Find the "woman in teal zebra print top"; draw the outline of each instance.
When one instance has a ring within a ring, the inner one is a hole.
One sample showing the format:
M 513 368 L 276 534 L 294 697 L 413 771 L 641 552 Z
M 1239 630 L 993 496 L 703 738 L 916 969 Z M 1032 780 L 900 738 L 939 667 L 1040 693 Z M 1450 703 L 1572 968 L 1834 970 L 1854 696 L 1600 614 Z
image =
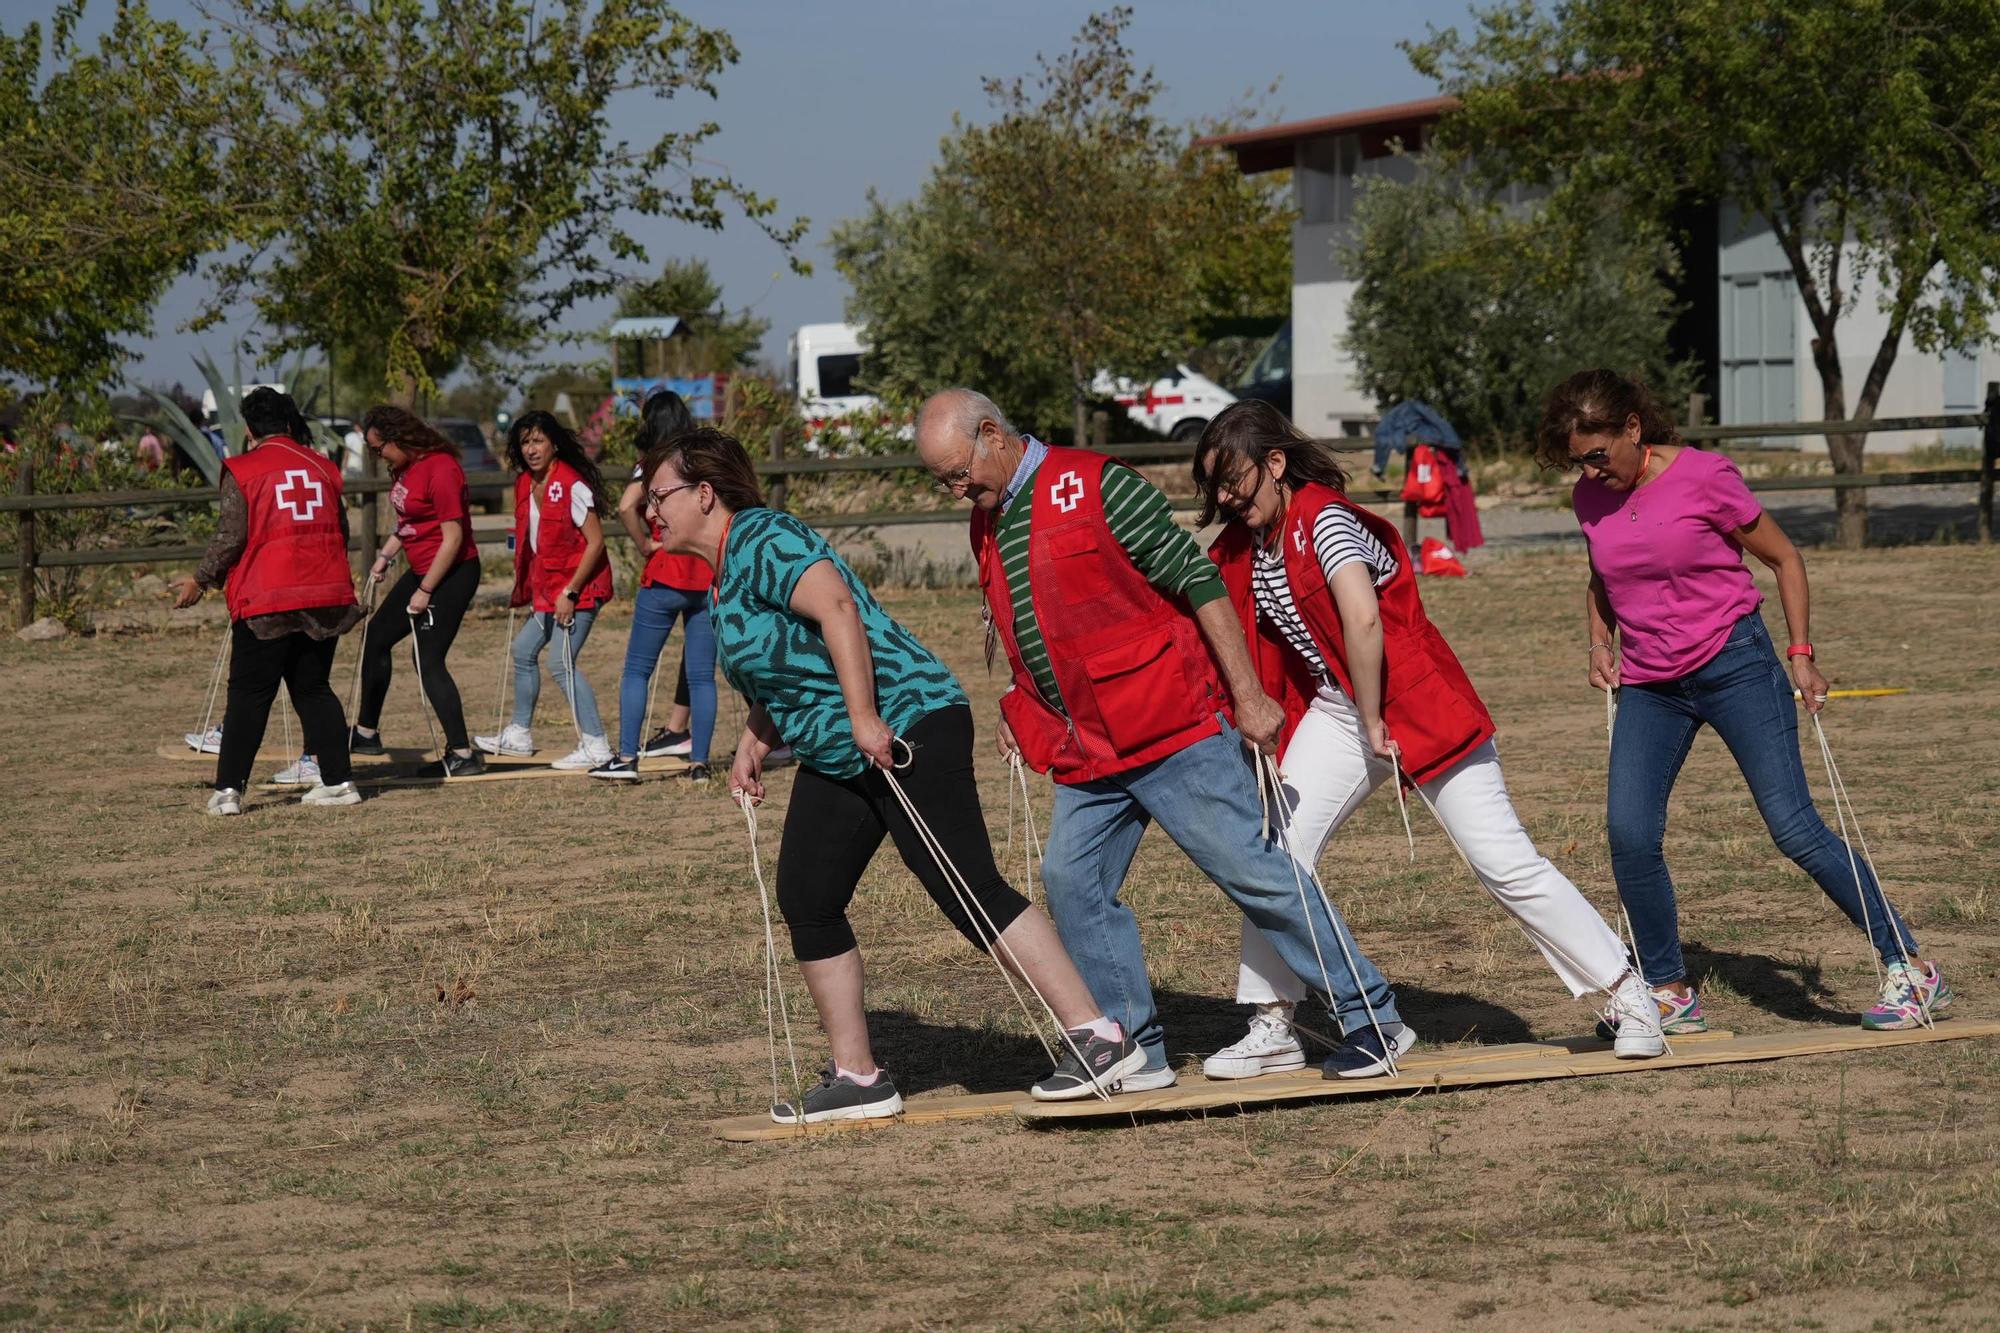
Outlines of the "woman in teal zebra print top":
M 824 539 L 796 517 L 765 508 L 750 458 L 735 438 L 710 428 L 675 436 L 649 450 L 642 464 L 647 511 L 668 551 L 703 557 L 715 571 L 710 612 L 724 673 L 753 704 L 730 771 L 732 794 L 763 800 L 762 762 L 771 749 L 789 740 L 800 761 L 781 840 L 777 895 L 799 964 L 827 1032 L 832 1058 L 819 1085 L 771 1109 L 780 1124 L 892 1116 L 902 1111 L 901 1094 L 873 1057 L 863 1004 L 863 966 L 846 910 L 861 876 L 886 835 L 955 928 L 982 950 L 997 930 L 1002 962 L 1040 991 L 1069 1035 L 1057 1069 L 1030 1090 L 1040 1100 L 1067 1100 L 1110 1090 L 1146 1056 L 1102 1011 L 1063 949 L 1048 918 L 1010 886 L 995 865 L 974 778 L 970 703 L 949 670 L 904 627 L 890 617 Z M 962 875 L 982 915 L 972 920 L 887 783 L 891 767 L 919 815 Z

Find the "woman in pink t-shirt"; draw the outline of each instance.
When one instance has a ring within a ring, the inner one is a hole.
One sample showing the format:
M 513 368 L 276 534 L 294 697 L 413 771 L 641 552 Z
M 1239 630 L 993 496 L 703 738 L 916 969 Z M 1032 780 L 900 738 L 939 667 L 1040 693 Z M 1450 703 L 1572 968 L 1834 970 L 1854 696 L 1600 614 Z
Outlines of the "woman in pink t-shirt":
M 1728 746 L 1779 849 L 1806 871 L 1856 925 L 1865 925 L 1889 972 L 1880 997 L 1861 1019 L 1865 1028 L 1891 1030 L 1918 1026 L 1954 995 L 1886 901 L 1870 871 L 1826 825 L 1814 806 L 1801 762 L 1793 683 L 1811 715 L 1823 708 L 1829 689 L 1810 644 L 1808 584 L 1803 559 L 1727 458 L 1684 446 L 1669 416 L 1644 386 L 1606 369 L 1576 373 L 1554 389 L 1544 409 L 1539 458 L 1549 468 L 1582 470 L 1572 498 L 1593 567 L 1586 600 L 1588 680 L 1595 688 L 1619 691 L 1608 779 L 1607 820 L 1614 875 L 1635 936 L 1643 974 L 1654 990 L 1668 1034 L 1705 1030 L 1706 1021 L 1682 959 L 1675 895 L 1662 851 L 1669 794 L 1699 729 L 1711 725 Z M 1758 610 L 1763 599 L 1742 557 L 1746 550 L 1774 573 L 1789 637 L 1786 677 Z

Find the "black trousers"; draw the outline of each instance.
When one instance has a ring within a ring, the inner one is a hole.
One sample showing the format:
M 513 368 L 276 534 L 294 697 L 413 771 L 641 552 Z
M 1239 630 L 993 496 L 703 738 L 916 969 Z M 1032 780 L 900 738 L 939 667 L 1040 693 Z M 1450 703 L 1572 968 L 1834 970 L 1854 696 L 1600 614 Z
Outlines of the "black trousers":
M 840 956 L 857 946 L 845 912 L 861 877 L 886 834 L 893 839 L 899 855 L 954 926 L 978 948 L 987 949 L 990 934 L 982 917 L 975 924 L 879 770 L 872 767 L 852 778 L 837 779 L 804 767 L 794 782 L 781 843 L 776 892 L 798 961 L 814 961 Z M 928 714 L 907 731 L 904 738 L 915 748 L 911 765 L 894 774 L 968 886 L 996 932 L 1004 932 L 1029 904 L 1008 884 L 996 866 L 977 791 L 972 762 L 973 721 L 970 706 L 958 705 Z
M 481 571 L 477 559 L 461 562 L 438 583 L 430 603 L 428 625 L 420 622 L 416 635 L 422 687 L 437 717 L 447 748 L 464 750 L 470 746 L 460 695 L 445 661 L 477 588 Z M 368 627 L 356 724 L 371 730 L 377 729 L 393 673 L 393 648 L 412 633 L 407 604 L 420 585 L 420 575 L 408 569 L 385 593 Z
M 232 625 L 230 670 L 215 788 L 245 789 L 258 751 L 261 746 L 280 683 L 286 687 L 303 729 L 303 752 L 316 756 L 324 785 L 337 785 L 350 779 L 348 740 L 341 702 L 329 683 L 338 639 L 315 640 L 300 631 L 269 640 L 257 638 L 242 619 Z

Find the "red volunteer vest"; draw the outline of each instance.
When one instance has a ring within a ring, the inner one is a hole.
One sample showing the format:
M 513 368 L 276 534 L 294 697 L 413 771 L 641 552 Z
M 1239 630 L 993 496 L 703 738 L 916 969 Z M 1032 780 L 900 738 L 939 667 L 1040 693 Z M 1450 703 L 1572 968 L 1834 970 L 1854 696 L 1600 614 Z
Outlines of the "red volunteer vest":
M 572 467 L 556 458 L 539 486 L 526 471 L 516 478 L 515 568 L 516 578 L 512 606 L 531 604 L 536 612 L 554 612 L 556 599 L 581 563 L 587 544 L 582 529 L 570 521 L 572 488 L 583 480 Z M 601 605 L 613 596 L 612 574 L 607 557 L 584 586 L 575 605 L 584 611 Z M 537 505 L 539 549 L 530 550 L 529 504 Z
M 1043 700 L 1024 662 L 1014 631 L 1013 602 L 997 545 L 995 514 L 975 508 L 970 533 L 990 627 L 1007 649 L 1014 685 L 1001 699 L 1001 709 L 1029 765 L 1065 784 L 1089 781 L 1155 762 L 1221 730 L 1215 715 L 1228 711 L 1226 692 L 1185 599 L 1166 596 L 1153 587 L 1127 556 L 1105 520 L 1100 483 L 1109 457 L 1083 450 L 1052 447 L 1018 502 L 1031 502 L 1028 566 L 1034 612 L 1068 717 Z
M 350 607 L 356 600 L 340 519 L 342 492 L 340 472 L 324 456 L 285 437 L 271 437 L 244 454 L 223 461 L 245 498 L 248 512 L 248 539 L 241 558 L 227 576 L 225 598 L 232 620 L 321 607 Z
M 1311 538 L 1316 519 L 1328 504 L 1349 510 L 1396 558 L 1397 574 L 1377 592 L 1384 639 L 1383 715 L 1391 735 L 1400 747 L 1405 778 L 1418 783 L 1440 775 L 1496 733 L 1493 721 L 1454 653 L 1424 612 L 1417 586 L 1417 573 L 1395 525 L 1355 504 L 1331 488 L 1314 482 L 1295 493 L 1283 522 L 1281 537 L 1289 586 L 1295 603 L 1319 653 L 1344 691 L 1354 695 L 1339 613 Z M 1259 624 L 1252 589 L 1253 534 L 1239 521 L 1232 521 L 1210 549 L 1242 621 L 1261 682 L 1286 710 L 1286 742 L 1317 690 L 1315 675 L 1274 629 Z

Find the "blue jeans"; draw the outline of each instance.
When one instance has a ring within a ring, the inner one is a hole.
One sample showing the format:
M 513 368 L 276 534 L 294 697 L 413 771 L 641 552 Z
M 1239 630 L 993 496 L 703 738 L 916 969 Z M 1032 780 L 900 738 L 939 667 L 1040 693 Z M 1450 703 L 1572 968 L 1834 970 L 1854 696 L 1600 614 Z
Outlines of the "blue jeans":
M 707 763 L 716 714 L 715 661 L 716 645 L 709 615 L 707 594 L 654 584 L 642 587 L 637 594 L 619 692 L 620 722 L 618 755 L 629 757 L 638 753 L 646 716 L 649 684 L 677 617 L 685 618 L 684 659 L 688 681 L 691 737 L 690 762 Z
M 1696 735 L 1704 723 L 1712 726 L 1733 754 L 1777 848 L 1802 868 L 1855 925 L 1863 925 L 1862 894 L 1866 894 L 1866 923 L 1874 946 L 1886 962 L 1917 952 L 1915 939 L 1887 904 L 1869 868 L 1824 822 L 1813 804 L 1801 759 L 1793 686 L 1757 613 L 1744 615 L 1714 658 L 1687 676 L 1668 681 L 1628 685 L 1620 690 L 1609 767 L 1607 818 L 1613 873 L 1639 949 L 1641 970 L 1649 984 L 1659 986 L 1685 978 L 1674 891 L 1663 854 L 1668 798 Z
M 571 659 L 580 656 L 598 610 L 577 610 L 571 632 L 556 624 L 551 613 L 533 612 L 514 639 L 511 652 L 514 675 L 513 723 L 525 728 L 531 725 L 540 689 L 539 657 L 545 647 L 551 647 L 549 669 L 567 703 L 573 700 L 577 727 L 584 736 L 602 737 L 604 732 L 592 687 L 579 671 L 571 670 Z
M 1042 870 L 1051 915 L 1066 949 L 1100 1006 L 1146 1049 L 1149 1069 L 1166 1063 L 1164 1033 L 1153 1000 L 1135 914 L 1118 898 L 1143 832 L 1154 820 L 1267 937 L 1293 973 L 1312 986 L 1325 974 L 1334 991 L 1328 1006 L 1345 1034 L 1368 1026 L 1370 1005 L 1378 1022 L 1400 1021 L 1393 990 L 1354 940 L 1338 912 L 1330 913 L 1306 874 L 1303 904 L 1296 864 L 1277 841 L 1264 838 L 1254 769 L 1240 733 L 1225 723 L 1222 732 L 1145 766 L 1093 782 L 1056 786 L 1050 835 Z M 1342 941 L 1355 960 L 1348 968 Z

